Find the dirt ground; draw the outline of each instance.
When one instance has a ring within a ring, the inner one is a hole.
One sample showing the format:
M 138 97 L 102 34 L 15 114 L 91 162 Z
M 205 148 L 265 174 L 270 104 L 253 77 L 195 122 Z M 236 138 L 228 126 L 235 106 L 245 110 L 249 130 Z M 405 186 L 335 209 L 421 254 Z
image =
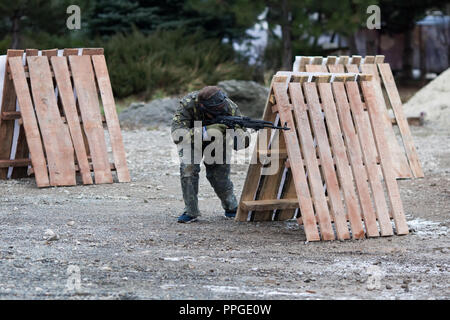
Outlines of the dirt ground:
M 408 235 L 359 240 L 307 243 L 303 228 L 294 220 L 282 222 L 237 222 L 225 219 L 219 202 L 205 178 L 204 166 L 201 173 L 200 204 L 202 215 L 199 222 L 187 225 L 175 223 L 183 208 L 179 179 L 178 159 L 170 139 L 168 127 L 150 131 L 123 131 L 133 183 L 38 189 L 33 179 L 0 181 L 0 299 L 446 299 L 450 298 L 449 281 L 450 242 L 448 236 L 450 205 L 450 132 L 434 132 L 432 126 L 412 127 L 414 138 L 426 175 L 424 179 L 398 181 L 411 233 Z M 241 192 L 247 167 L 244 163 L 232 166 L 232 176 L 237 196 Z

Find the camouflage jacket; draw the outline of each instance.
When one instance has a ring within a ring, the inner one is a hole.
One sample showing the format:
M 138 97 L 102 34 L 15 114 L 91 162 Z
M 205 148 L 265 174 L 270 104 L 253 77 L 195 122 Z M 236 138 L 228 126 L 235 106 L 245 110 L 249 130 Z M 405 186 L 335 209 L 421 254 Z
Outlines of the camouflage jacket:
M 183 129 L 188 130 L 191 136 L 193 135 L 194 121 L 203 121 L 208 119 L 206 115 L 199 107 L 198 96 L 198 91 L 195 91 L 188 94 L 180 100 L 180 105 L 173 117 L 171 127 L 172 135 L 176 129 Z M 238 116 L 242 116 L 242 115 L 238 107 L 231 99 L 227 98 L 229 105 L 227 108 L 226 113 L 227 115 Z M 176 143 L 178 142 L 174 141 Z

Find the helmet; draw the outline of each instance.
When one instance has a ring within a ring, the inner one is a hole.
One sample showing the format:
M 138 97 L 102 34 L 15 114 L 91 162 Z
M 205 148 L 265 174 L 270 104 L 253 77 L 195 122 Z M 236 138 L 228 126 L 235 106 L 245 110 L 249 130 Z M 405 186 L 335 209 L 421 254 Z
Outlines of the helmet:
M 208 86 L 200 90 L 198 95 L 199 103 L 208 111 L 216 112 L 220 112 L 224 110 L 228 107 L 227 95 L 218 87 L 214 86 Z

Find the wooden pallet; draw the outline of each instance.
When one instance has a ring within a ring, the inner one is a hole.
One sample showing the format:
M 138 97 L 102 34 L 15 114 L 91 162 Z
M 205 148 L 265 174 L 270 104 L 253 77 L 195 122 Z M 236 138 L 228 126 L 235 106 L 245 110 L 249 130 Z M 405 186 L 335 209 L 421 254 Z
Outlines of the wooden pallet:
M 387 236 L 395 234 L 390 219 L 394 219 L 396 234 L 408 234 L 406 221 L 383 125 L 383 114 L 377 104 L 371 74 L 322 74 L 279 72 L 273 78 L 263 118 L 276 124 L 287 125 L 291 130 L 284 131 L 279 136 L 271 130 L 260 131 L 243 189 L 236 218 L 237 221 L 260 221 L 283 220 L 295 217 L 304 227 L 308 241 L 327 240 Z
M 293 71 L 320 72 L 347 72 L 356 73 L 361 72 L 373 75 L 373 85 L 375 89 L 378 103 L 384 111 L 384 124 L 390 151 L 392 155 L 394 171 L 397 178 L 420 178 L 424 177 L 423 172 L 412 137 L 407 120 L 403 112 L 402 104 L 400 98 L 389 64 L 385 63 L 383 55 L 361 57 L 355 55 L 351 57 L 347 56 L 334 57 L 336 56 L 320 57 L 296 57 L 297 62 L 294 64 Z M 403 143 L 403 148 L 400 147 L 392 127 L 393 122 L 390 118 L 387 110 L 388 106 L 392 108 L 395 116 L 394 123 L 398 125 Z
M 113 183 L 112 169 L 116 171 L 118 182 L 130 182 L 130 177 L 127 165 L 123 142 L 105 59 L 101 48 L 84 48 L 81 56 L 78 49 L 65 49 L 62 56 L 58 56 L 58 49 L 44 50 L 39 57 L 37 49 L 20 50 L 8 50 L 2 102 L 0 112 L 0 179 L 7 179 L 8 171 L 12 167 L 12 178 L 24 177 L 31 173 L 35 175 L 37 187 L 56 186 L 68 186 L 76 184 L 76 172 L 79 172 L 83 184 Z M 110 164 L 104 128 L 104 121 L 108 130 L 114 161 Z M 18 129 L 15 154 L 12 149 L 15 125 Z M 101 115 L 99 93 L 105 116 Z

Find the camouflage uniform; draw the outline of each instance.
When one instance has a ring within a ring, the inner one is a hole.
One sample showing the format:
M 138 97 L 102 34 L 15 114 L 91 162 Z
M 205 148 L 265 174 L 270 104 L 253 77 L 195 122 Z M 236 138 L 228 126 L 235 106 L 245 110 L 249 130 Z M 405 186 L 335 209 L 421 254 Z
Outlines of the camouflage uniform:
M 205 164 L 207 178 L 220 200 L 225 211 L 231 211 L 237 208 L 238 204 L 233 191 L 233 184 L 230 178 L 230 165 L 224 161 L 222 164 Z M 180 177 L 183 196 L 185 204 L 185 213 L 190 216 L 195 217 L 199 216 L 200 212 L 198 206 L 198 192 L 200 164 L 190 163 L 185 163 L 182 158 L 183 156 L 183 150 L 179 150 L 180 160 Z M 198 91 L 190 93 L 180 100 L 180 105 L 173 118 L 171 129 L 172 133 L 178 129 L 183 129 L 189 131 L 188 135 L 192 138 L 194 134 L 194 121 L 199 121 L 208 120 L 206 114 L 199 108 Z M 227 98 L 228 104 L 226 112 L 229 115 L 242 116 L 237 106 L 234 102 Z M 209 143 L 210 142 L 202 142 L 202 152 Z M 191 152 L 194 153 L 194 148 L 191 144 Z M 228 156 L 224 152 L 224 160 Z M 177 145 L 180 141 L 174 141 Z

